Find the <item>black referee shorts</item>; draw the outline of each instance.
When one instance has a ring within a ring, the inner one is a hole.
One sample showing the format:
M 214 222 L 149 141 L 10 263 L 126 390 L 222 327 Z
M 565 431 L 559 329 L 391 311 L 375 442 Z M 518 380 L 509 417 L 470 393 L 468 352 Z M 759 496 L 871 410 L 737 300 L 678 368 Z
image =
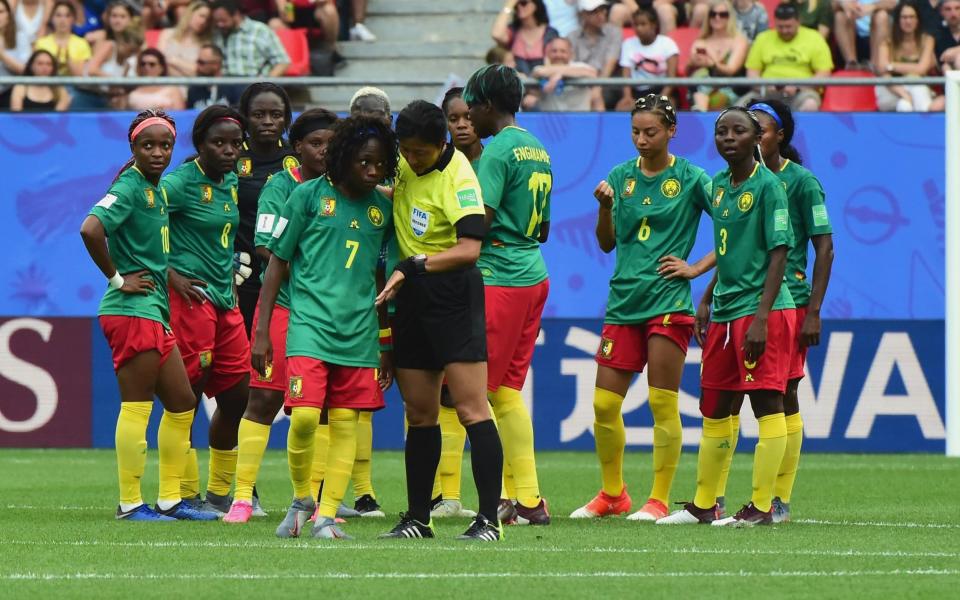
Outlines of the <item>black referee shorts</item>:
M 463 362 L 482 362 L 487 360 L 486 329 L 484 303 L 484 284 L 479 269 L 472 267 L 464 270 L 415 276 L 405 281 L 396 298 L 396 311 L 393 316 L 392 327 L 395 366 L 399 368 L 426 370 L 442 370 L 448 363 Z

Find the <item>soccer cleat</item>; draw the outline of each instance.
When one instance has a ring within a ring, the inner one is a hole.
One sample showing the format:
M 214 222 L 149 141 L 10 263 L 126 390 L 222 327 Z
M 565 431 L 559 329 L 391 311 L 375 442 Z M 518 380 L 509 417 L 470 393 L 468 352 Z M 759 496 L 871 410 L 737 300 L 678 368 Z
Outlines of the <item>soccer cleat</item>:
M 659 500 L 650 498 L 640 510 L 628 516 L 627 520 L 646 522 L 655 522 L 669 515 L 668 507 Z
M 779 523 L 785 523 L 791 521 L 790 512 L 790 507 L 789 503 L 785 503 L 778 497 L 774 497 L 772 501 L 772 521 L 774 524 Z
M 632 505 L 632 502 L 625 485 L 619 496 L 611 496 L 607 494 L 602 490 L 587 504 L 571 513 L 570 518 L 576 519 L 589 518 L 599 518 L 609 516 L 616 516 L 628 513 Z
M 373 42 L 377 40 L 377 37 L 362 23 L 357 23 L 350 30 L 350 39 L 354 41 Z
M 243 501 L 235 500 L 231 506 L 230 510 L 227 514 L 223 516 L 223 522 L 228 523 L 247 523 L 253 515 L 254 511 L 254 504 Z
M 684 504 L 684 508 L 660 519 L 656 521 L 656 525 L 676 525 L 699 524 L 708 524 L 714 522 L 716 515 L 716 507 L 714 506 L 706 509 L 702 509 L 690 502 Z
M 498 524 L 492 522 L 480 513 L 467 530 L 456 538 L 457 540 L 490 542 L 501 541 L 503 537 L 502 527 Z
M 498 518 L 502 524 L 507 525 L 516 524 L 518 514 L 514 504 L 510 499 L 501 498 L 497 510 Z
M 262 505 L 258 496 L 254 495 L 252 499 L 252 511 L 251 515 L 254 517 L 268 517 L 269 515 L 262 507 Z
M 519 502 L 514 506 L 517 513 L 516 525 L 549 525 L 551 521 L 545 498 L 541 498 L 537 506 L 530 508 L 524 506 Z
M 156 513 L 179 520 L 206 521 L 212 521 L 220 519 L 223 515 L 214 511 L 206 511 L 194 508 L 182 501 L 167 510 L 163 510 L 156 506 Z
M 203 500 L 199 494 L 192 497 L 186 498 L 182 498 L 182 501 L 192 508 L 197 509 L 203 504 Z
M 407 513 L 400 513 L 401 520 L 395 527 L 388 532 L 377 536 L 382 539 L 410 539 L 435 538 L 435 533 L 432 522 L 425 524 L 415 519 Z
M 320 517 L 314 525 L 312 531 L 312 537 L 323 539 L 340 539 L 351 540 L 353 537 L 343 532 L 334 519 Z
M 178 520 L 172 517 L 160 514 L 152 509 L 146 504 L 142 504 L 135 508 L 125 512 L 118 506 L 117 511 L 115 516 L 117 520 L 136 521 L 173 521 Z
M 716 499 L 716 518 L 719 519 L 723 518 L 725 515 L 725 496 L 718 496 Z
M 352 508 L 342 503 L 337 507 L 336 517 L 341 519 L 361 517 L 364 516 L 359 511 Z
M 192 507 L 203 512 L 215 512 L 222 516 L 227 514 L 231 508 L 233 499 L 228 495 L 221 496 L 210 492 L 207 492 L 204 500 L 197 506 Z M 193 500 L 189 504 L 194 505 Z
M 292 538 L 299 537 L 304 525 L 316 509 L 314 501 L 310 498 L 295 498 L 287 512 L 285 517 L 276 530 L 276 536 L 282 538 Z
M 315 510 L 313 514 L 307 521 L 312 524 L 316 523 L 318 519 L 324 519 L 320 515 L 320 504 L 317 504 Z M 337 524 L 342 524 L 347 521 L 339 516 L 339 508 L 336 515 L 333 521 Z M 340 506 L 343 508 L 343 505 Z
M 362 517 L 386 517 L 380 506 L 372 495 L 366 494 L 356 499 L 354 509 Z
M 752 527 L 756 525 L 768 525 L 773 523 L 773 513 L 772 509 L 766 512 L 760 511 L 751 501 L 733 516 L 713 521 L 712 525 L 720 527 L 735 527 L 739 528 Z
M 463 508 L 462 503 L 458 500 L 441 500 L 432 506 L 431 513 L 431 518 L 462 517 L 475 518 L 477 513 L 471 510 Z

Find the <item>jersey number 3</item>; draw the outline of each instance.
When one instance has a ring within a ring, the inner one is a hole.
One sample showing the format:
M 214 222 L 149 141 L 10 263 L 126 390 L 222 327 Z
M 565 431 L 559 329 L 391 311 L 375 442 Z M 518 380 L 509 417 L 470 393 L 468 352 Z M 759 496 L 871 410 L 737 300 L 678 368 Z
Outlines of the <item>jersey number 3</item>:
M 548 173 L 535 172 L 531 176 L 528 182 L 528 188 L 532 194 L 533 199 L 531 216 L 526 233 L 528 237 L 536 235 L 539 236 L 539 229 L 543 219 L 543 211 L 552 186 L 552 176 Z

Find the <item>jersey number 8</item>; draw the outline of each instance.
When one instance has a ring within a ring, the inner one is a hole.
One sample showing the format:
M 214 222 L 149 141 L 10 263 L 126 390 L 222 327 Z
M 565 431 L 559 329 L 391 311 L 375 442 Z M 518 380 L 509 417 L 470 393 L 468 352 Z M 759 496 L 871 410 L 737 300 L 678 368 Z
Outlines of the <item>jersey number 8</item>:
M 223 248 L 229 248 L 230 246 L 229 234 L 232 228 L 232 223 L 227 222 L 224 227 L 221 235 L 220 242 Z
M 552 186 L 552 176 L 548 173 L 535 172 L 531 176 L 528 182 L 528 188 L 531 192 L 533 197 L 532 212 L 526 233 L 527 237 L 536 235 L 539 236 L 539 228 L 543 219 L 543 211 Z

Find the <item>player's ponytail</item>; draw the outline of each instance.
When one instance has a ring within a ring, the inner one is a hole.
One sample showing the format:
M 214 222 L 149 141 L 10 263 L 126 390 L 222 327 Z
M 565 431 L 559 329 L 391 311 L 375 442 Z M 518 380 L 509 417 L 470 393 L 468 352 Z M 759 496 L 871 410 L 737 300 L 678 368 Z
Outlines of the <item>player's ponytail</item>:
M 751 110 L 764 112 L 773 118 L 784 138 L 779 142 L 779 155 L 795 163 L 802 165 L 802 157 L 797 149 L 791 144 L 795 131 L 795 122 L 790 107 L 779 99 L 760 99 L 750 106 Z

